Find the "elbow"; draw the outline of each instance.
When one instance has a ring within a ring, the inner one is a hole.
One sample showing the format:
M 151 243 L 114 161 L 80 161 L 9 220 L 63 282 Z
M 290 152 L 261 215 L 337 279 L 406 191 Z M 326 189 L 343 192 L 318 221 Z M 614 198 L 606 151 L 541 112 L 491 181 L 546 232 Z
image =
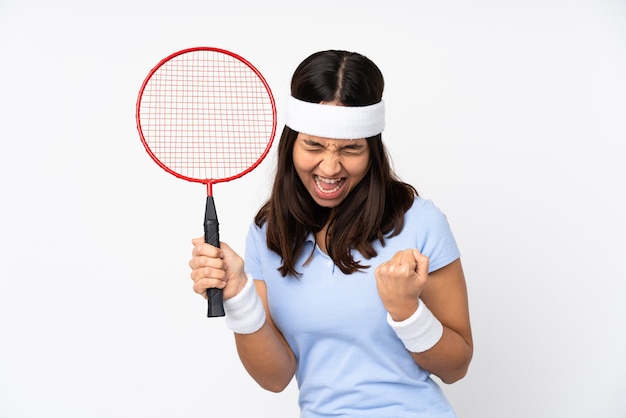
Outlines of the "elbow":
M 262 389 L 275 393 L 279 393 L 285 390 L 293 379 L 294 374 L 284 373 L 273 373 L 271 374 L 263 374 L 251 375 L 256 382 Z
M 275 393 L 279 393 L 283 391 L 286 387 L 275 386 L 261 386 L 266 390 Z
M 437 376 L 440 378 L 443 383 L 450 385 L 457 382 L 467 376 L 467 372 L 469 371 L 469 366 L 472 360 L 473 350 L 470 346 L 463 357 L 458 361 L 454 367 L 450 367 L 444 372 Z
M 464 378 L 467 374 L 469 367 L 469 363 L 467 366 L 453 371 L 452 373 L 449 373 L 443 376 L 439 376 L 443 383 L 447 384 L 451 384 L 455 383 Z
M 290 368 L 287 370 L 275 370 L 271 373 L 267 373 L 263 374 L 251 375 L 260 387 L 267 391 L 275 393 L 279 393 L 283 391 L 288 387 L 292 380 L 294 376 L 295 370 Z
M 449 370 L 444 374 L 438 377 L 446 384 L 452 384 L 462 379 L 467 375 L 472 358 L 473 350 L 469 349 L 464 359 L 455 367 Z
M 289 381 L 287 382 L 271 381 L 262 382 L 258 381 L 256 382 L 265 390 L 275 393 L 279 393 L 283 391 L 288 387 Z

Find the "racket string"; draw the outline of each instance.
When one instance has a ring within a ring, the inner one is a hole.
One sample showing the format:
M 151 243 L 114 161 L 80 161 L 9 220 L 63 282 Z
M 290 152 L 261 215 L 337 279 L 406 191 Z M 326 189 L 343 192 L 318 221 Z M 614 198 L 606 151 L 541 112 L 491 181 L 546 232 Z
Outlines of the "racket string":
M 275 112 L 273 102 L 265 84 L 249 66 L 233 57 L 212 51 L 197 51 L 176 57 L 161 65 L 144 87 L 140 108 L 143 134 L 147 145 L 156 158 L 173 171 L 185 177 L 197 179 L 221 179 L 235 176 L 255 165 L 266 150 L 274 129 Z

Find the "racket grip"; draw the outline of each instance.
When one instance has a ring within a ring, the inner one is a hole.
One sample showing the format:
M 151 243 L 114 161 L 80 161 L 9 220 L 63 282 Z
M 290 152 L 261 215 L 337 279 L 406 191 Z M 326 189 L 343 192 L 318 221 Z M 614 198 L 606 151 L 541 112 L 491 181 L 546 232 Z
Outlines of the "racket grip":
M 204 226 L 204 236 L 205 242 L 219 248 L 219 224 L 213 198 L 212 196 L 207 196 Z M 211 288 L 207 290 L 208 310 L 207 317 L 218 317 L 225 316 L 223 305 L 222 289 Z

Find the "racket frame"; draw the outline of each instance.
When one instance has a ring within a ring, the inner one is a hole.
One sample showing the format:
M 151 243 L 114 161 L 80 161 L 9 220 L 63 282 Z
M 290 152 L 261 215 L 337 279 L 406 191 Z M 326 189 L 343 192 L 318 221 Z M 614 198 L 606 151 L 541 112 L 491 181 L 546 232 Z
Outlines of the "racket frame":
M 207 196 L 212 196 L 212 186 L 217 183 L 227 182 L 239 178 L 253 170 L 263 161 L 269 152 L 275 136 L 277 127 L 276 106 L 275 100 L 270 87 L 266 80 L 257 68 L 251 63 L 240 55 L 224 49 L 214 47 L 202 46 L 183 49 L 173 53 L 163 59 L 155 66 L 151 70 L 143 82 L 139 92 L 136 104 L 136 122 L 141 141 L 145 149 L 150 156 L 162 169 L 178 178 L 188 181 L 205 184 L 207 189 Z M 202 179 L 190 177 L 177 172 L 171 169 L 158 158 L 151 149 L 145 137 L 141 124 L 141 105 L 143 94 L 153 75 L 164 65 L 171 60 L 181 55 L 199 51 L 206 51 L 220 53 L 230 56 L 248 66 L 256 75 L 262 83 L 267 92 L 271 105 L 273 116 L 272 128 L 270 138 L 264 151 L 254 163 L 239 173 L 223 178 L 208 178 Z

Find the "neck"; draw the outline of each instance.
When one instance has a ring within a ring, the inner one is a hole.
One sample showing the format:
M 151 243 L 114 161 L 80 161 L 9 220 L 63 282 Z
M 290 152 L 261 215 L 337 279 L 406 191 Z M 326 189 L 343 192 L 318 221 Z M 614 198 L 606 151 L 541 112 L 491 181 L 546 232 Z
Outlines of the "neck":
M 327 232 L 332 219 L 335 216 L 336 208 L 332 207 L 330 211 L 327 221 L 323 228 L 315 234 L 315 239 L 318 246 L 323 252 L 327 254 L 326 239 Z
M 325 253 L 327 253 L 326 240 L 326 235 L 328 228 L 328 222 L 322 229 L 315 234 L 316 245 Z
M 326 235 L 328 231 L 328 227 L 330 224 L 330 218 L 324 227 L 315 233 L 315 242 L 320 249 L 321 250 L 327 254 L 328 254 L 328 252 L 326 248 Z

